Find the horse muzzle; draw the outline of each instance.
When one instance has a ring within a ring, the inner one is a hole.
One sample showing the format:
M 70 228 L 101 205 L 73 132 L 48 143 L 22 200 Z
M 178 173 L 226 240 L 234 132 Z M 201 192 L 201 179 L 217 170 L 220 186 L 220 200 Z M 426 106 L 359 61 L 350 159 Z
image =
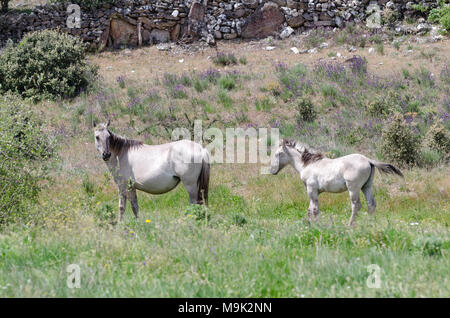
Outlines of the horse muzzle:
M 111 156 L 111 153 L 104 153 L 102 154 L 102 158 L 104 161 L 108 161 Z

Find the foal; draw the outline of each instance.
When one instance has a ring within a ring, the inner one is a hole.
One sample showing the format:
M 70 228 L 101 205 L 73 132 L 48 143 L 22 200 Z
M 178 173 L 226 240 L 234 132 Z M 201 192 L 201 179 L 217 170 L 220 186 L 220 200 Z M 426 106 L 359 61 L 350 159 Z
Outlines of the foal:
M 322 192 L 340 193 L 347 190 L 349 192 L 352 206 L 352 214 L 348 225 L 353 226 L 357 215 L 361 208 L 360 195 L 361 190 L 364 194 L 367 202 L 369 214 L 374 214 L 376 208 L 376 204 L 372 190 L 375 167 L 384 173 L 393 174 L 403 177 L 401 171 L 393 165 L 376 161 L 359 154 L 353 154 L 334 159 L 325 158 L 321 153 L 310 151 L 306 146 L 296 142 L 283 139 L 280 144 L 273 157 L 270 172 L 275 175 L 288 164 L 292 165 L 299 174 L 301 179 L 306 186 L 308 195 L 310 199 L 310 203 L 308 211 L 308 218 L 310 221 L 313 214 L 316 220 L 319 214 L 318 195 Z

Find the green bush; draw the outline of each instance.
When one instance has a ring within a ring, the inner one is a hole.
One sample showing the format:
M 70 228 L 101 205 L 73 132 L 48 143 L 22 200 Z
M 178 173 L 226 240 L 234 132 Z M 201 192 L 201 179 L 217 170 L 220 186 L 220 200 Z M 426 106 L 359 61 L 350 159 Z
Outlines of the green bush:
M 386 126 L 382 133 L 382 141 L 381 150 L 384 157 L 394 163 L 404 166 L 413 166 L 417 164 L 420 157 L 419 150 L 420 146 L 419 139 L 406 122 L 401 114 L 397 113 L 393 117 L 393 121 Z
M 32 32 L 25 36 L 18 45 L 9 44 L 0 56 L 0 92 L 10 91 L 21 95 L 27 98 L 39 99 L 46 98 L 61 98 L 72 97 L 88 87 L 97 74 L 97 68 L 88 64 L 85 58 L 85 47 L 81 40 L 66 34 L 51 30 Z
M 312 122 L 316 119 L 317 115 L 317 111 L 315 109 L 314 105 L 310 100 L 305 98 L 301 98 L 298 103 L 296 107 L 297 113 L 297 121 L 301 121 Z
M 389 114 L 390 116 L 391 112 L 392 104 L 390 104 L 388 99 L 383 96 L 380 97 L 374 101 L 368 102 L 366 109 L 369 114 L 373 117 L 378 118 L 386 118 Z
M 55 154 L 55 142 L 43 129 L 42 124 L 28 106 L 16 97 L 10 94 L 0 97 L 0 187 L 1 191 L 0 200 L 0 224 L 11 222 L 19 218 L 26 218 L 29 204 L 35 202 L 42 187 L 41 180 L 48 180 L 48 170 L 51 166 L 51 159 Z
M 450 5 L 444 3 L 446 2 L 442 1 L 440 3 L 440 7 L 431 10 L 429 15 L 428 18 L 429 21 L 435 23 L 440 23 L 446 32 L 450 32 Z
M 86 9 L 96 9 L 101 7 L 106 4 L 110 4 L 110 5 L 114 4 L 118 1 L 116 0 L 51 0 L 52 3 L 59 3 L 64 5 L 73 4 L 78 4 L 81 8 Z
M 429 148 L 434 150 L 446 156 L 446 157 L 450 157 L 450 134 L 448 130 L 444 126 L 441 120 L 432 125 L 426 134 L 425 139 L 425 143 Z

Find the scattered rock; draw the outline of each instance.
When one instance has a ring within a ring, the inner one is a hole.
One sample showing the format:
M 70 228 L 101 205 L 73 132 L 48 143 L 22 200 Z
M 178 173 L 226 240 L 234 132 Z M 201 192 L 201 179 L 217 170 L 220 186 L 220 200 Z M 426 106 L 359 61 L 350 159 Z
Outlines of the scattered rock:
M 294 29 L 288 26 L 289 27 L 284 28 L 282 32 L 280 34 L 281 39 L 284 39 L 289 37 L 294 31 Z
M 295 54 L 299 54 L 299 51 L 297 47 L 291 47 L 290 50 Z
M 170 45 L 166 43 L 163 43 L 156 45 L 156 48 L 160 51 L 166 51 L 170 50 Z

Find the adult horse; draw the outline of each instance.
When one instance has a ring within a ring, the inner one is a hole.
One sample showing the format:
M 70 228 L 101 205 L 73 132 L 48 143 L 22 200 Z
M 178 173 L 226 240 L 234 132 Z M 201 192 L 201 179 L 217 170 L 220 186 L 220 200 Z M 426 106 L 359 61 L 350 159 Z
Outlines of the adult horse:
M 118 135 L 109 130 L 110 121 L 105 124 L 94 125 L 95 146 L 107 165 L 118 187 L 119 195 L 119 223 L 123 218 L 127 197 L 130 201 L 133 213 L 138 219 L 139 211 L 136 190 L 140 190 L 152 194 L 162 194 L 168 192 L 176 187 L 181 180 L 189 195 L 189 203 L 194 204 L 208 204 L 208 195 L 210 168 L 208 151 L 199 144 L 188 140 L 184 140 L 158 145 L 148 145 L 136 140 L 132 140 Z
M 361 190 L 364 194 L 367 202 L 369 214 L 374 214 L 376 208 L 376 204 L 372 190 L 375 168 L 376 166 L 382 173 L 395 174 L 403 177 L 401 171 L 393 165 L 376 161 L 359 154 L 353 154 L 334 159 L 326 158 L 323 154 L 309 150 L 306 146 L 296 142 L 283 139 L 272 157 L 272 161 L 270 172 L 275 175 L 288 164 L 292 165 L 299 174 L 301 179 L 306 186 L 308 195 L 310 199 L 310 203 L 308 211 L 308 217 L 310 221 L 313 214 L 316 219 L 319 213 L 318 195 L 322 192 L 340 193 L 347 190 L 349 192 L 352 206 L 352 214 L 350 220 L 350 226 L 354 224 L 357 215 L 361 208 L 360 195 Z

